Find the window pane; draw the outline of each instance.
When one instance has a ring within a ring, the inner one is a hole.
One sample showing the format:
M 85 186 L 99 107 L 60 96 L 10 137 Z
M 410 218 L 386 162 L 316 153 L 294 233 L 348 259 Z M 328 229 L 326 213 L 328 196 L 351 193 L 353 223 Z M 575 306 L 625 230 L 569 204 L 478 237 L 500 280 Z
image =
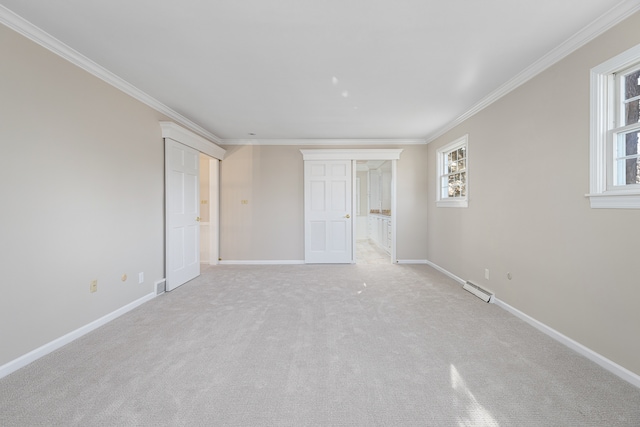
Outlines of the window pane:
M 637 132 L 632 132 L 625 135 L 625 151 L 624 149 L 625 156 L 634 155 L 638 155 L 639 137 L 638 139 L 639 133 Z
M 640 86 L 639 82 L 640 76 L 640 69 L 633 72 L 624 76 L 625 92 L 625 100 L 633 98 L 640 95 Z
M 465 152 L 464 148 L 461 148 L 457 150 L 458 152 L 458 160 L 466 158 L 465 157 Z
M 640 184 L 640 159 L 637 158 L 633 159 L 627 159 L 626 164 L 626 185 L 635 184 Z
M 450 153 L 450 160 L 455 161 L 458 159 L 457 156 L 457 150 Z
M 462 159 L 464 160 L 459 160 L 457 164 L 458 171 L 461 171 L 466 169 L 466 160 Z
M 634 159 L 621 159 L 616 162 L 617 176 L 617 180 L 616 185 L 623 185 L 640 184 L 640 162 L 637 157 Z
M 632 158 L 630 159 L 619 159 L 616 163 L 617 174 L 616 185 L 625 185 L 640 184 L 640 158 Z
M 455 173 L 457 169 L 457 162 L 455 161 L 453 161 L 449 163 L 448 168 L 448 173 Z
M 640 96 L 640 70 L 636 70 L 628 74 L 623 77 L 624 87 L 624 100 L 625 110 L 624 125 L 634 124 L 640 122 L 640 101 L 637 99 L 632 99 Z
M 461 197 L 466 197 L 466 172 L 462 172 L 460 175 Z
M 625 120 L 624 125 L 634 124 L 640 122 L 640 101 L 635 100 L 625 104 Z

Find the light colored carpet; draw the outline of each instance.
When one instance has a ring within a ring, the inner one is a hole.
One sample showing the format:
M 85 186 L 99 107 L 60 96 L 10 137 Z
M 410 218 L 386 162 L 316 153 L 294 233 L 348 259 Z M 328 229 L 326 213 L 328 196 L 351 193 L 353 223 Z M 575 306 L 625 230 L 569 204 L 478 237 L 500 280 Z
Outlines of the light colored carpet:
M 640 426 L 640 391 L 492 304 L 485 303 L 461 289 L 459 285 L 428 266 L 386 265 L 217 266 L 206 269 L 200 278 L 151 301 L 65 347 L 0 380 L 0 426 L 72 425 L 85 426 L 201 426 Z

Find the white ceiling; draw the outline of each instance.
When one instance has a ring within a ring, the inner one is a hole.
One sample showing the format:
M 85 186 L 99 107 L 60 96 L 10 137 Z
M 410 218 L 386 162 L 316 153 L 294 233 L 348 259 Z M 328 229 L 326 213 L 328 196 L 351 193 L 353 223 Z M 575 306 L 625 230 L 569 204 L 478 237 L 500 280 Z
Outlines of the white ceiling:
M 394 0 L 64 0 L 0 0 L 1 5 L 227 143 L 236 140 L 362 139 L 431 140 L 466 113 L 497 94 L 514 76 L 531 74 L 536 62 L 577 34 L 572 41 L 591 36 L 621 19 L 620 12 L 611 12 L 617 4 L 624 16 L 638 9 L 639 0 L 597 0 Z

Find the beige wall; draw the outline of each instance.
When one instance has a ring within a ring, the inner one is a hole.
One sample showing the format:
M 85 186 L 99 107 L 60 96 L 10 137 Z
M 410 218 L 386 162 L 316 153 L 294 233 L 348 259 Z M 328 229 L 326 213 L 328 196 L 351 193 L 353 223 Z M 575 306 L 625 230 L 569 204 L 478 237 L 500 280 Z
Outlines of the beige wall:
M 632 371 L 640 375 L 640 282 L 637 269 L 640 213 L 636 210 L 592 210 L 585 195 L 589 190 L 589 69 L 640 42 L 640 13 L 632 17 L 430 144 L 429 149 L 428 258 L 457 276 L 488 287 L 503 301 Z M 469 134 L 469 208 L 435 208 L 435 153 L 438 148 L 467 133 Z M 484 280 L 485 267 L 490 270 L 490 280 Z M 512 273 L 513 279 L 507 280 L 507 272 Z
M 227 153 L 221 164 L 221 257 L 223 261 L 236 261 L 240 260 L 259 261 L 263 260 L 300 261 L 304 259 L 304 181 L 301 148 L 315 148 L 295 146 L 248 146 L 225 146 Z M 426 166 L 426 146 L 405 146 L 398 163 L 397 259 L 426 260 L 426 185 L 427 181 Z M 249 203 L 243 204 L 242 199 Z
M 0 193 L 2 197 L 0 220 L 0 258 L 2 277 L 0 286 L 0 366 L 152 292 L 153 282 L 164 277 L 163 200 L 163 144 L 159 123 L 163 116 L 5 27 L 0 25 L 0 138 L 2 149 L 0 157 Z M 88 287 L 93 279 L 98 279 L 98 292 L 91 294 Z M 138 284 L 138 272 L 145 272 L 145 283 Z M 123 273 L 129 275 L 126 283 L 120 280 Z

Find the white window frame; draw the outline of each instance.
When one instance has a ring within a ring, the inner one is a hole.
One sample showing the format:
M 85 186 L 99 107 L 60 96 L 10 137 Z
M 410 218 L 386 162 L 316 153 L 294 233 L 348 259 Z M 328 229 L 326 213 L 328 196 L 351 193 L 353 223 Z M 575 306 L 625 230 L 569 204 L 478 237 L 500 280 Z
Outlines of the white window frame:
M 591 69 L 590 166 L 590 193 L 586 195 L 590 200 L 591 208 L 640 209 L 640 185 L 613 186 L 613 182 L 614 160 L 613 162 L 615 131 L 620 125 L 616 122 L 617 99 L 615 73 L 622 71 L 640 63 L 640 44 Z
M 465 135 L 453 141 L 437 150 L 436 161 L 437 162 L 436 169 L 437 174 L 436 181 L 436 207 L 457 207 L 464 208 L 468 207 L 469 187 L 469 153 L 468 134 Z M 448 153 L 461 147 L 465 147 L 466 153 L 466 166 L 465 170 L 466 174 L 466 193 L 464 197 L 457 197 L 453 198 L 447 197 L 442 197 L 441 178 L 445 173 L 445 158 Z

